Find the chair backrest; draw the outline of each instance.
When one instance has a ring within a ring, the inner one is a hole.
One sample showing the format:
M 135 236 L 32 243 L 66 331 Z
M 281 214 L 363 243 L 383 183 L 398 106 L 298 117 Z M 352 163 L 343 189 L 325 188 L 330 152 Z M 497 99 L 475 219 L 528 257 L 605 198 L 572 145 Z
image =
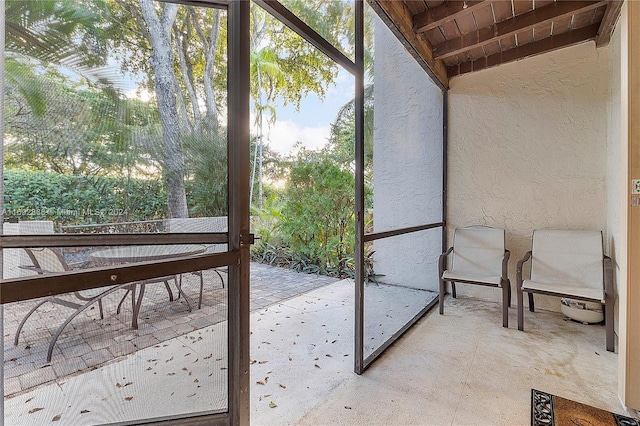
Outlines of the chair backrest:
M 168 219 L 167 226 L 169 233 L 205 233 L 228 232 L 228 219 L 225 215 L 220 217 L 207 217 L 185 218 L 174 218 Z M 207 251 L 210 253 L 227 251 L 227 244 L 210 244 Z
M 39 273 L 50 272 L 54 273 L 57 272 L 64 272 L 70 270 L 62 254 L 58 249 L 52 248 L 24 248 L 27 254 L 31 260 L 34 266 L 40 270 Z
M 454 232 L 454 238 L 451 270 L 457 273 L 472 276 L 491 276 L 498 277 L 502 275 L 502 263 L 505 253 L 505 230 L 503 229 L 480 226 L 469 226 L 471 227 L 457 228 Z
M 583 287 L 598 289 L 603 289 L 603 237 L 601 231 L 557 230 L 535 230 L 533 234 L 532 247 L 531 276 L 532 281 L 561 284 L 567 287 Z

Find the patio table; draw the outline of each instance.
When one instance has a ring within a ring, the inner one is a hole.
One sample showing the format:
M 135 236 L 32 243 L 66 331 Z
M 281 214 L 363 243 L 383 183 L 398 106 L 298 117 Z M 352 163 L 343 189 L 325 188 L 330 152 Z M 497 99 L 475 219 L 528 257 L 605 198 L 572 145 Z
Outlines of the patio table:
M 197 244 L 176 244 L 174 245 L 152 245 L 126 246 L 116 247 L 98 250 L 90 254 L 89 259 L 102 264 L 128 263 L 171 259 L 186 256 L 201 254 L 207 250 L 206 246 Z M 155 280 L 162 279 L 162 277 L 156 279 L 139 281 L 131 283 L 133 317 L 132 318 L 132 328 L 138 329 L 138 317 L 141 306 L 146 284 L 159 282 Z M 188 299 L 182 291 L 181 286 L 177 286 L 179 294 L 183 295 L 190 311 L 191 307 Z M 123 298 L 117 308 L 118 314 L 124 299 Z M 136 300 L 136 292 L 139 285 L 139 293 Z M 172 301 L 172 295 L 169 287 L 168 289 Z M 166 279 L 161 281 L 166 283 Z

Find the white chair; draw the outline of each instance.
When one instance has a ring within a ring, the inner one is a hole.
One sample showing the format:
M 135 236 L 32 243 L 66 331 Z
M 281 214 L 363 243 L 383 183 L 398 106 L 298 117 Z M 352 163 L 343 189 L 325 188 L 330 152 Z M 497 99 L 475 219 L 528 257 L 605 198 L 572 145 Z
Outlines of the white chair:
M 613 269 L 611 259 L 603 254 L 603 237 L 601 231 L 555 230 L 534 230 L 532 240 L 532 249 L 518 262 L 517 269 L 518 330 L 524 330 L 524 319 L 523 292 L 527 292 L 529 299 L 529 311 L 534 312 L 533 293 L 604 303 L 606 339 L 606 351 L 614 351 L 614 311 Z M 522 272 L 524 263 L 531 259 L 530 279 L 523 279 Z
M 510 251 L 505 249 L 505 230 L 501 229 L 481 226 L 469 226 L 471 227 L 457 228 L 454 232 L 453 246 L 440 256 L 439 263 L 440 286 L 439 293 L 439 311 L 442 316 L 444 312 L 444 296 L 446 289 L 446 282 L 451 282 L 452 288 L 452 297 L 456 297 L 456 283 L 472 284 L 502 288 L 502 299 L 503 327 L 508 327 L 508 309 L 511 305 L 511 291 L 510 282 L 507 275 L 507 269 Z M 447 270 L 447 258 L 451 254 L 450 268 Z
M 220 217 L 207 217 L 185 218 L 174 218 L 168 219 L 167 226 L 169 233 L 224 233 L 228 232 L 228 219 L 225 215 Z M 218 253 L 227 251 L 227 244 L 208 244 L 206 253 Z M 202 304 L 204 281 L 203 271 L 193 271 L 193 273 L 200 278 L 200 287 L 198 309 L 200 309 Z M 212 270 L 217 274 L 221 281 L 222 288 L 224 288 L 224 280 L 220 272 L 226 272 L 226 268 L 213 268 Z M 178 286 L 181 290 L 182 280 L 182 275 L 180 275 L 179 284 Z

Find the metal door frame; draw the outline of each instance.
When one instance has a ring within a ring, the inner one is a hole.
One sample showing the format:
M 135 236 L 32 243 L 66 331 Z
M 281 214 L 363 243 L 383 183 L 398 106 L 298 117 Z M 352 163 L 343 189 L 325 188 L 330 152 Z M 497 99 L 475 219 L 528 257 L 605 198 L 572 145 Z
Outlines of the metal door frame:
M 127 266 L 94 268 L 69 274 L 49 274 L 45 276 L 0 280 L 0 327 L 4 327 L 2 305 L 11 302 L 100 287 L 105 282 L 116 284 L 166 275 L 227 265 L 229 269 L 228 284 L 228 351 L 229 357 L 228 380 L 228 413 L 196 415 L 189 417 L 165 419 L 142 419 L 137 423 L 146 423 L 204 425 L 219 424 L 232 425 L 249 423 L 249 250 L 254 236 L 250 233 L 249 206 L 250 77 L 249 72 L 249 2 L 225 0 L 170 0 L 176 3 L 195 6 L 227 9 L 228 31 L 228 177 L 228 233 L 139 234 L 41 235 L 4 235 L 0 227 L 0 271 L 3 262 L 2 250 L 6 248 L 159 244 L 188 243 L 228 243 L 228 252 L 188 257 L 168 261 L 148 262 Z M 2 3 L 0 45 L 0 100 L 4 106 L 4 0 Z M 4 223 L 4 166 L 0 172 L 0 223 Z M 4 138 L 4 108 L 0 108 L 0 137 Z M 0 405 L 0 418 L 4 418 L 4 398 Z M 0 150 L 0 164 L 4 165 L 3 149 Z M 0 380 L 4 384 L 3 369 L 0 369 Z

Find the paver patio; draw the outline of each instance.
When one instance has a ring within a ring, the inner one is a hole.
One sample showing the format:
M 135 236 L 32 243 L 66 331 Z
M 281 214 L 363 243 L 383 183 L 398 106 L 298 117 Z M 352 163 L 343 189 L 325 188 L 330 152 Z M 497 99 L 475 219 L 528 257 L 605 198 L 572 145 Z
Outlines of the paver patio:
M 190 313 L 183 297 L 169 303 L 167 291 L 162 284 L 147 285 L 139 320 L 139 330 L 131 329 L 131 305 L 125 302 L 122 313 L 116 316 L 116 307 L 125 290 L 111 294 L 103 300 L 105 315 L 103 321 L 99 317 L 97 305 L 83 312 L 68 325 L 58 340 L 50 364 L 46 360 L 46 353 L 52 334 L 72 311 L 58 305 L 46 304 L 36 311 L 23 327 L 18 346 L 12 344 L 18 324 L 35 302 L 31 301 L 5 305 L 4 310 L 4 397 L 13 397 L 33 388 L 73 374 L 79 374 L 113 362 L 137 351 L 210 326 L 225 320 L 227 316 L 227 287 L 222 287 L 219 277 L 212 271 L 205 271 L 205 288 L 201 310 L 196 308 L 199 288 L 198 277 L 188 274 L 184 276 L 183 289 L 190 301 L 193 309 Z M 251 310 L 254 311 L 336 281 L 336 278 L 298 273 L 294 271 L 256 263 L 251 263 Z

